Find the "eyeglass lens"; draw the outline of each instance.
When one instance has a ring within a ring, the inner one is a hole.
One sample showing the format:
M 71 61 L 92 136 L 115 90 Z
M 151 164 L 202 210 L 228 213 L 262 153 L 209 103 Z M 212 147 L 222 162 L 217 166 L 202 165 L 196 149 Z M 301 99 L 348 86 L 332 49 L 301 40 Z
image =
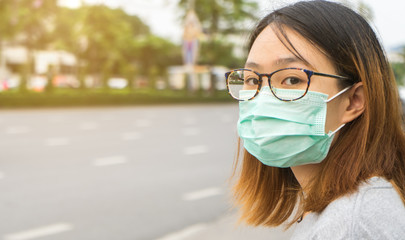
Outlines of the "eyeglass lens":
M 283 69 L 273 73 L 271 76 L 270 83 L 273 92 L 276 97 L 283 100 L 293 100 L 302 97 L 305 93 L 309 83 L 308 80 L 308 75 L 304 71 L 297 69 Z M 231 96 L 238 100 L 248 100 L 254 97 L 260 86 L 260 76 L 251 70 L 243 69 L 231 71 L 227 78 L 228 89 Z M 266 81 L 264 76 L 262 85 L 267 85 Z

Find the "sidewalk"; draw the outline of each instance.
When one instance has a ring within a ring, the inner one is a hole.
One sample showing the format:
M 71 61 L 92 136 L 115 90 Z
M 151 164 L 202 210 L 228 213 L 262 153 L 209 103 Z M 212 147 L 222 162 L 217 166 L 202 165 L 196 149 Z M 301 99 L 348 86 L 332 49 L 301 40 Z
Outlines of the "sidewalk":
M 288 240 L 291 236 L 293 231 L 293 227 L 285 232 L 284 232 L 282 227 L 274 228 L 255 227 L 251 227 L 237 223 L 237 215 L 234 213 L 230 213 L 211 223 L 203 223 L 194 225 L 175 233 L 166 236 L 158 240 Z

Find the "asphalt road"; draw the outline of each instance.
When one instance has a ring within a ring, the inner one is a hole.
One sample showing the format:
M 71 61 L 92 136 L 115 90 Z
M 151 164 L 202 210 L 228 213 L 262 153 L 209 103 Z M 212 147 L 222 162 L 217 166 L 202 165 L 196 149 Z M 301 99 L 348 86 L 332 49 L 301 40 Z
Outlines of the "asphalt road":
M 4 240 L 28 239 L 77 240 L 99 240 L 170 239 L 171 234 L 191 226 L 219 221 L 231 211 L 228 179 L 231 173 L 237 142 L 236 124 L 238 111 L 236 104 L 220 105 L 192 105 L 104 108 L 86 108 L 27 110 L 0 110 L 0 238 Z

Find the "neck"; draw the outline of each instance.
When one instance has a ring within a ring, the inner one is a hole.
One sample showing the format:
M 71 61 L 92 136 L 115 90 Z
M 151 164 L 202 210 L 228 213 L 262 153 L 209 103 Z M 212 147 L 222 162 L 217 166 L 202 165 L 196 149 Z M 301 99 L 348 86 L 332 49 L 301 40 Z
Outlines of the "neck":
M 295 177 L 301 186 L 302 189 L 305 189 L 307 186 L 312 177 L 316 174 L 319 168 L 319 164 L 306 164 L 308 165 L 303 165 L 292 167 L 291 168 L 292 171 Z

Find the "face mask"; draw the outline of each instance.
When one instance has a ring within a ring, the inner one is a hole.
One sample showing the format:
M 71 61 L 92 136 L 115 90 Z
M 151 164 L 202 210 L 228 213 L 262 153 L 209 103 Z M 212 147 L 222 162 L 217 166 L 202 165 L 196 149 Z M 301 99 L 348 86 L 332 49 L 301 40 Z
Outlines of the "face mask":
M 334 131 L 327 134 L 325 132 L 325 127 L 327 103 L 349 89 L 351 87 L 346 88 L 328 100 L 328 95 L 316 92 L 309 92 L 302 98 L 298 100 L 289 102 L 282 101 L 276 98 L 271 92 L 268 86 L 264 86 L 260 91 L 259 95 L 251 101 L 241 101 L 239 104 L 240 111 L 238 125 L 238 133 L 243 142 L 245 149 L 264 164 L 270 166 L 282 168 L 320 162 L 327 156 L 334 134 L 344 126 L 344 124 Z M 294 90 L 276 89 L 277 93 L 292 96 L 302 96 L 302 90 Z M 247 90 L 241 90 L 240 94 L 252 94 Z

